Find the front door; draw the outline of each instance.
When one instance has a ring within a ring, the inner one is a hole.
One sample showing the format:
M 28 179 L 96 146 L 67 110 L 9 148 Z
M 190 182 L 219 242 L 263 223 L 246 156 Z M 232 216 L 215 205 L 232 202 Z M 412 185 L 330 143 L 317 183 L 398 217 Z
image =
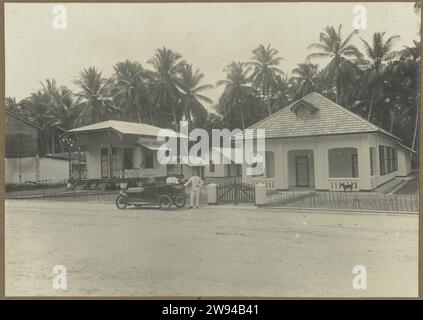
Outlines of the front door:
M 108 178 L 109 176 L 109 155 L 108 148 L 102 148 L 101 151 L 101 178 Z
M 295 156 L 296 176 L 296 185 L 299 187 L 308 187 L 310 186 L 309 181 L 309 160 L 307 156 L 297 156 L 296 158 Z

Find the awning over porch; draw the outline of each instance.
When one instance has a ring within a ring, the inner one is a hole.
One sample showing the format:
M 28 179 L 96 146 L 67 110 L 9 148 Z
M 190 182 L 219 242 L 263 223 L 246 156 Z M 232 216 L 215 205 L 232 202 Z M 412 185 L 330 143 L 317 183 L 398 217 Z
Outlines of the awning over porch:
M 169 150 L 171 149 L 166 146 L 161 145 L 163 144 L 153 143 L 139 143 L 138 141 L 137 145 L 139 145 L 153 151 L 157 151 L 161 149 L 162 150 Z
M 209 163 L 206 159 L 196 156 L 185 156 L 181 157 L 181 163 L 192 167 L 199 166 L 208 166 L 209 164 Z

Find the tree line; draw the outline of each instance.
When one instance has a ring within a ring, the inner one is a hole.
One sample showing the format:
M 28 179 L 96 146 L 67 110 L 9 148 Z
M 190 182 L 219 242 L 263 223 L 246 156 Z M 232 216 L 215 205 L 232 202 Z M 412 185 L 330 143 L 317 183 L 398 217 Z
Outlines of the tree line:
M 179 121 L 186 119 L 191 127 L 243 129 L 314 91 L 321 94 L 390 132 L 404 139 L 405 143 L 415 149 L 418 144 L 420 94 L 419 89 L 420 49 L 421 43 L 417 41 L 410 47 L 404 47 L 397 52 L 392 49 L 399 36 L 376 32 L 370 40 L 362 39 L 356 30 L 344 37 L 341 26 L 327 26 L 319 35 L 319 41 L 308 46 L 310 52 L 303 62 L 298 64 L 289 74 L 280 69 L 280 63 L 283 58 L 272 45 L 260 45 L 253 50 L 250 61 L 233 61 L 224 68 L 224 78 L 215 84 L 204 83 L 204 74 L 197 68 L 185 61 L 179 53 L 165 47 L 156 49 L 153 56 L 144 64 L 128 60 L 114 64 L 112 77 L 105 77 L 101 70 L 94 66 L 83 69 L 75 82 L 79 89 L 75 92 L 64 86 L 59 86 L 53 78 L 41 82 L 41 89 L 32 92 L 28 97 L 19 101 L 11 97 L 6 97 L 6 109 L 32 121 L 43 129 L 41 135 L 41 148 L 47 153 L 66 151 L 66 146 L 57 142 L 63 132 L 72 128 L 111 119 L 146 123 L 178 130 Z M 215 103 L 208 97 L 207 91 L 217 86 L 222 86 L 223 92 Z M 318 63 L 322 58 L 330 62 L 321 68 Z M 359 36 L 360 47 L 353 45 L 352 40 Z M 210 106 L 214 107 L 214 112 L 210 112 Z

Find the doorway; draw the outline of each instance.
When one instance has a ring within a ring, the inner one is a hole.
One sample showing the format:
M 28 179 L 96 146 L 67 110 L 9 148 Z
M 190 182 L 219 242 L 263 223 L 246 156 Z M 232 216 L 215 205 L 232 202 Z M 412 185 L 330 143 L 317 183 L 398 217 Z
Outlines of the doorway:
M 109 152 L 108 148 L 102 148 L 101 151 L 101 178 L 108 178 L 109 176 Z
M 296 178 L 296 186 L 299 187 L 310 187 L 309 170 L 309 158 L 306 156 L 296 156 L 295 158 Z

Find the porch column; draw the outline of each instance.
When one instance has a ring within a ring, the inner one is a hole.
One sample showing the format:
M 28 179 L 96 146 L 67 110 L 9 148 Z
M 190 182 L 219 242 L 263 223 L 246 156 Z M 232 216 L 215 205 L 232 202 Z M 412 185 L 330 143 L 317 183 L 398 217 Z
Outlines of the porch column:
M 328 180 L 329 176 L 329 163 L 328 150 L 327 146 L 325 142 L 316 142 L 314 150 L 314 159 L 315 165 L 314 169 L 315 179 L 315 189 L 320 190 L 329 190 L 329 184 Z
M 287 147 L 285 146 L 281 143 L 281 144 L 278 150 L 279 151 L 277 155 L 275 155 L 275 162 L 276 168 L 281 168 L 280 170 L 276 170 L 277 175 L 275 175 L 275 185 L 276 189 L 280 189 L 285 190 L 289 189 L 289 185 L 288 181 L 289 177 L 288 166 L 288 156 Z
M 369 141 L 367 137 L 362 137 L 360 143 L 358 150 L 358 161 L 359 173 L 358 171 L 359 179 L 359 190 L 367 190 L 369 191 L 373 189 L 370 172 L 370 146 Z

